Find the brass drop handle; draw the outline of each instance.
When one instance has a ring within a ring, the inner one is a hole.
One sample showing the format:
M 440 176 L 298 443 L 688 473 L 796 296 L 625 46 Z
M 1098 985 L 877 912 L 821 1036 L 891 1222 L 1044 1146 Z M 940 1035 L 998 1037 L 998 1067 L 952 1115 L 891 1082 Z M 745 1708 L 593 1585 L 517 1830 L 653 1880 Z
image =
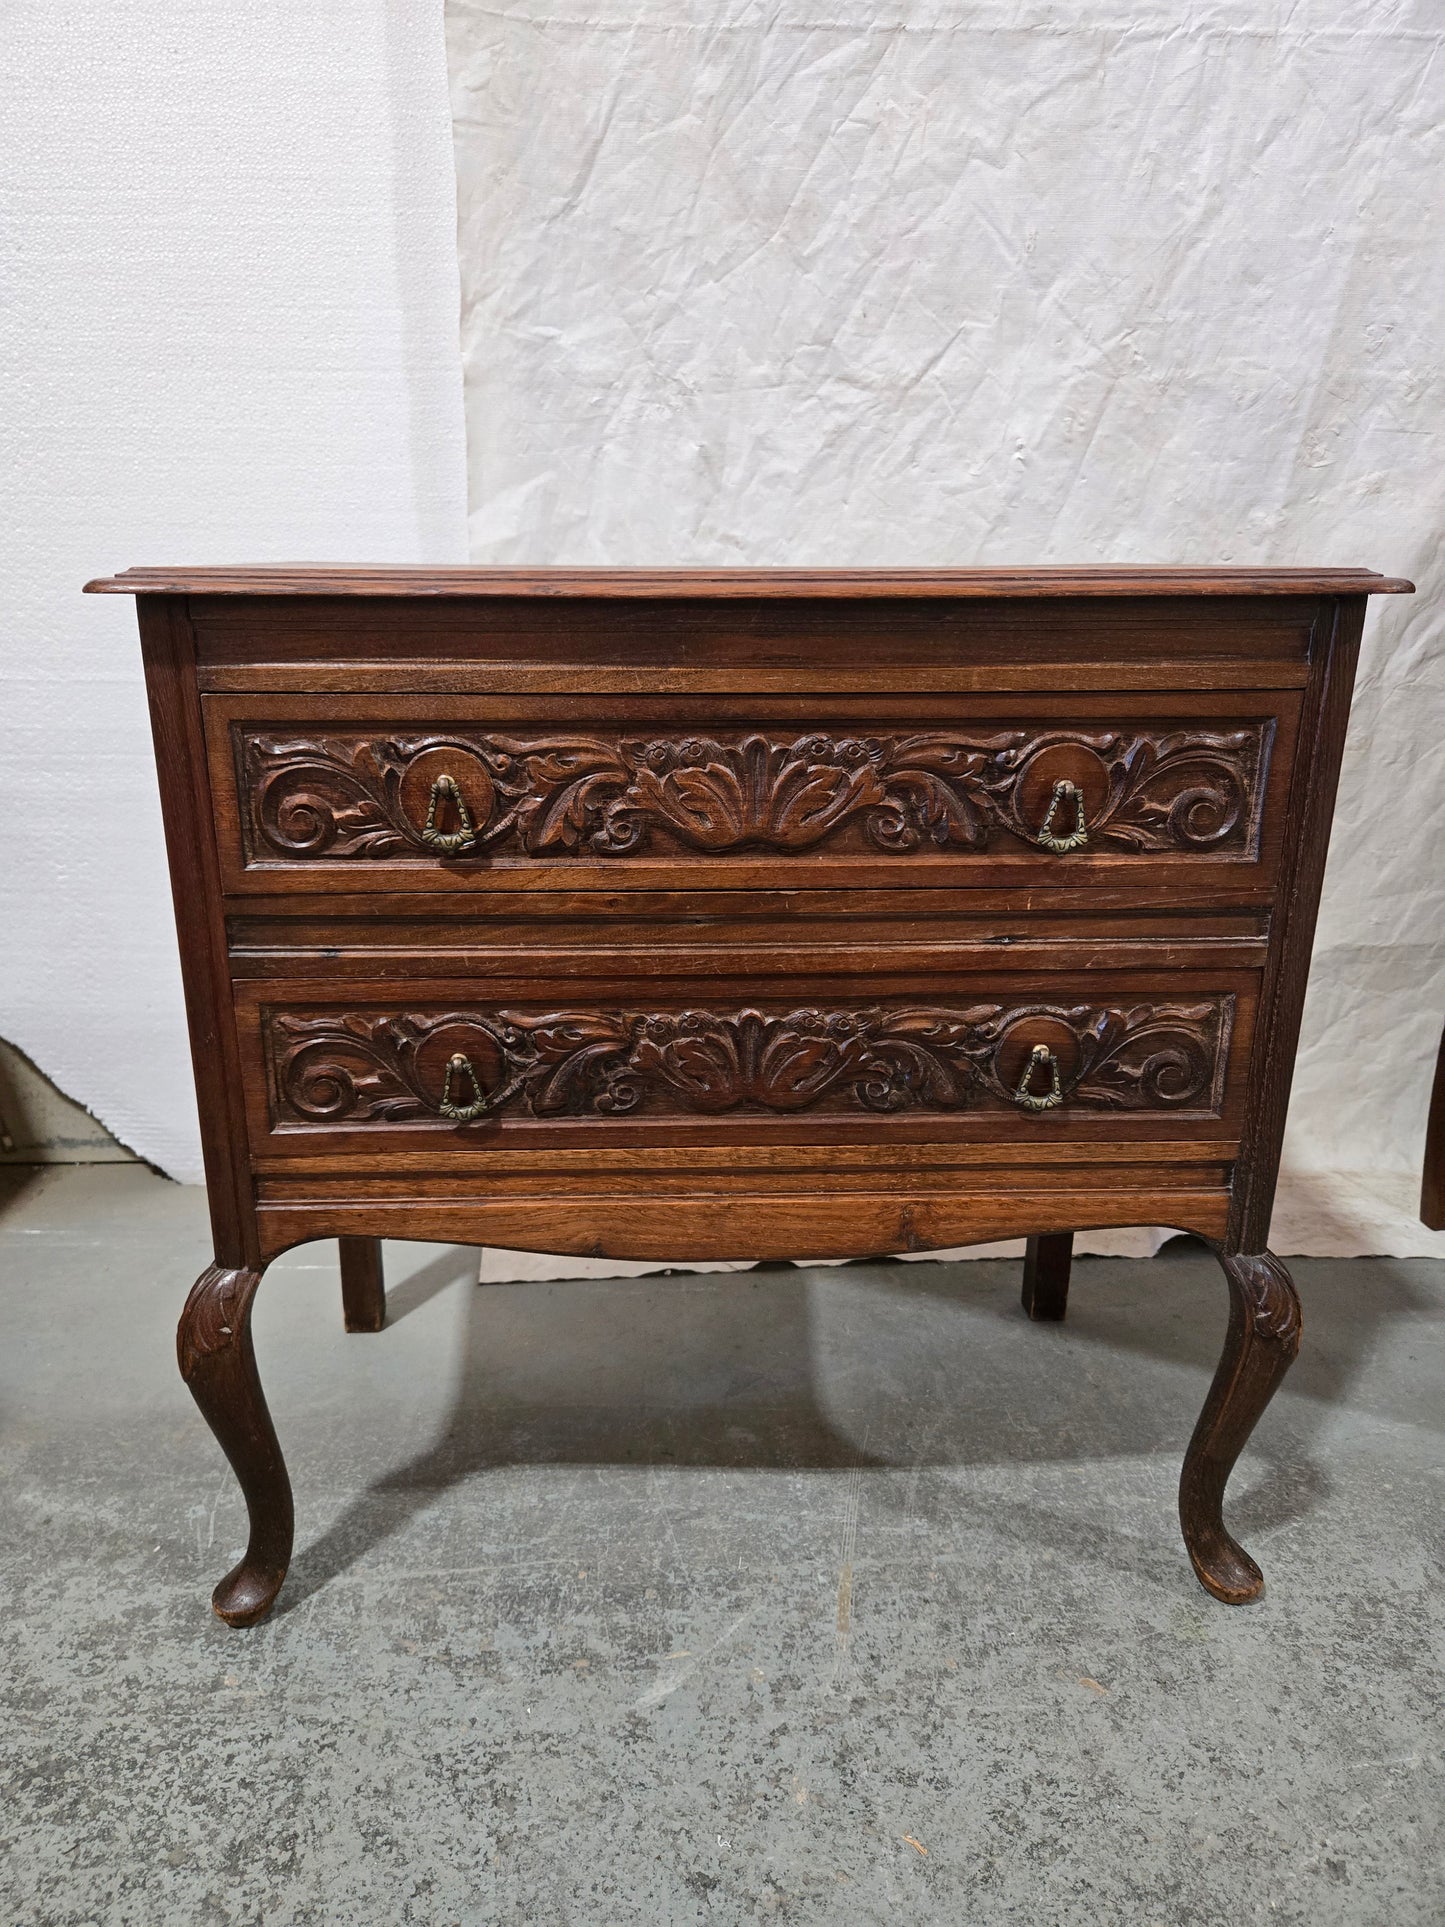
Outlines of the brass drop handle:
M 1059 1060 L 1046 1044 L 1037 1044 L 1032 1049 L 1030 1059 L 1021 1076 L 1013 1096 L 1021 1107 L 1031 1111 L 1039 1112 L 1057 1107 L 1063 1100 Z M 1045 1068 L 1051 1069 L 1051 1088 L 1042 1096 L 1034 1094 L 1031 1087 L 1035 1072 Z
M 426 823 L 421 833 L 424 844 L 448 854 L 453 854 L 469 848 L 476 840 L 475 824 L 459 786 L 451 775 L 444 773 L 438 775 L 431 787 Z M 444 833 L 437 830 L 436 821 L 439 802 L 448 797 L 455 803 L 460 825 L 456 832 Z
M 470 1061 L 464 1054 L 456 1053 L 447 1061 L 439 1109 L 444 1116 L 455 1121 L 469 1121 L 483 1114 L 488 1109 L 488 1100 L 475 1070 Z M 454 1077 L 465 1076 L 470 1082 L 474 1100 L 468 1105 L 453 1103 L 451 1095 Z
M 1085 846 L 1088 840 L 1085 812 L 1085 801 L 1082 790 L 1068 779 L 1060 779 L 1054 783 L 1051 797 L 1042 823 L 1036 835 L 1036 840 L 1039 845 L 1055 854 L 1063 854 Z M 1053 824 L 1059 808 L 1064 804 L 1072 805 L 1075 817 L 1075 828 L 1068 836 L 1053 835 Z

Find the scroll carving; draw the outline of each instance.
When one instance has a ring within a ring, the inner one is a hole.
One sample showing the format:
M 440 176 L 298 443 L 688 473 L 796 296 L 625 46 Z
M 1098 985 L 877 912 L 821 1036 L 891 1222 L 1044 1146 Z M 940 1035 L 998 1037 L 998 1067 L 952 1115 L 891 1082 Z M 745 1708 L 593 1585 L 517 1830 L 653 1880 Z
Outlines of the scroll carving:
M 201 1274 L 189 1295 L 178 1331 L 178 1361 L 182 1375 L 189 1383 L 200 1361 L 233 1347 L 244 1328 L 250 1303 L 261 1278 L 257 1271 L 242 1268 L 232 1269 L 211 1265 Z
M 511 1112 L 539 1119 L 637 1114 L 707 1116 L 742 1110 L 783 1115 L 821 1107 L 836 1114 L 1019 1108 L 1019 1072 L 1039 1038 L 1047 1038 L 1059 1068 L 1063 1107 L 1108 1112 L 1218 1110 L 1234 1000 L 1222 996 L 1196 1002 L 1071 1005 L 1043 1002 L 977 1004 L 958 1009 L 929 1006 L 800 1009 L 770 1015 L 757 1009 L 654 1011 L 579 1008 L 541 1014 L 477 1010 L 405 1013 L 268 1011 L 264 1018 L 271 1069 L 273 1115 L 279 1124 L 449 1123 L 442 1111 L 447 1066 L 463 1055 L 487 1115 Z
M 1119 852 L 1249 855 L 1256 846 L 1260 796 L 1272 725 L 1258 722 L 1231 731 L 1192 727 L 1093 732 L 1052 728 L 927 731 L 902 735 L 784 734 L 603 736 L 559 734 L 527 737 L 468 731 L 403 735 L 329 734 L 310 737 L 241 730 L 236 743 L 250 855 L 270 859 L 394 859 L 426 854 L 424 812 L 409 810 L 401 791 L 414 760 L 451 749 L 472 768 L 485 810 L 467 854 L 612 857 L 673 848 L 712 856 L 750 850 L 796 852 L 824 846 L 901 855 L 926 849 L 981 852 L 1002 836 L 1038 848 L 1040 808 L 1027 792 L 1037 759 L 1070 753 L 1091 771 L 1088 847 Z
M 1251 1256 L 1231 1254 L 1226 1264 L 1235 1280 L 1253 1328 L 1260 1337 L 1281 1343 L 1291 1358 L 1297 1353 L 1302 1335 L 1302 1317 L 1298 1295 L 1287 1269 L 1272 1253 Z

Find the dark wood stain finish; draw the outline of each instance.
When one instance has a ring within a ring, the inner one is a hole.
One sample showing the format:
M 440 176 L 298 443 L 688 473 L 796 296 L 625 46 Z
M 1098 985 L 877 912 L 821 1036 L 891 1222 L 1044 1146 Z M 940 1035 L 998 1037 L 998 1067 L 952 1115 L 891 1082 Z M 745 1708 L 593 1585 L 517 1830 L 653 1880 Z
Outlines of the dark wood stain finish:
M 1037 1322 L 1057 1322 L 1065 1319 L 1072 1264 L 1073 1234 L 1068 1232 L 1031 1237 L 1027 1240 L 1021 1294 L 1023 1308 L 1031 1319 Z
M 382 1253 L 380 1239 L 342 1236 L 339 1240 L 339 1249 L 345 1330 L 349 1332 L 378 1332 L 385 1327 L 386 1305 Z
M 382 1237 L 452 1240 L 621 1258 L 864 1256 L 1027 1235 L 1023 1306 L 1034 1320 L 1064 1317 L 1074 1231 L 1147 1222 L 1195 1232 L 1217 1248 L 1231 1295 L 1225 1350 L 1186 1459 L 1179 1497 L 1184 1540 L 1202 1584 L 1231 1604 L 1256 1596 L 1263 1579 L 1222 1523 L 1229 1472 L 1299 1345 L 1299 1300 L 1265 1244 L 1365 598 L 1411 587 L 1364 570 L 708 571 L 313 569 L 136 570 L 90 588 L 138 597 L 203 1132 L 216 1257 L 188 1298 L 178 1337 L 181 1370 L 246 1493 L 252 1540 L 213 1603 L 236 1626 L 268 1612 L 291 1557 L 292 1496 L 251 1350 L 250 1306 L 269 1260 L 306 1239 L 338 1238 L 347 1329 L 383 1328 Z
M 269 1106 L 273 1128 L 287 1123 L 414 1124 L 453 1133 L 456 1123 L 505 1118 L 512 1110 L 543 1119 L 661 1116 L 987 1110 L 1031 1118 L 1048 1111 L 1147 1112 L 1192 1118 L 1218 1116 L 1233 1000 L 1226 995 L 1199 1002 L 1068 1004 L 1029 999 L 961 1007 L 824 1002 L 794 1011 L 741 1008 L 506 1010 L 264 1012 L 263 1026 L 270 1071 Z
M 948 847 L 984 851 L 1001 836 L 1055 855 L 1044 840 L 1136 852 L 1254 851 L 1269 724 L 1224 731 L 1190 728 L 1098 732 L 1021 727 L 995 730 L 920 729 L 877 736 L 814 728 L 796 736 L 785 731 L 508 734 L 473 730 L 314 735 L 246 730 L 235 742 L 247 861 L 385 860 L 429 853 L 428 837 L 446 838 L 455 858 L 501 850 L 559 859 L 582 853 L 621 859 L 660 844 L 702 856 L 750 848 L 793 853 L 846 842 L 891 856 Z M 1057 780 L 1073 786 L 1063 808 L 1052 799 Z
M 992 692 L 837 694 L 825 703 L 781 694 L 544 698 L 497 691 L 479 697 L 262 692 L 203 696 L 225 887 L 235 893 L 473 892 L 791 887 L 797 882 L 897 889 L 899 858 L 909 858 L 911 885 L 1014 882 L 1060 889 L 1106 876 L 1131 881 L 1273 880 L 1283 798 L 1291 781 L 1300 699 L 1294 687 L 1262 692 L 1191 691 L 1185 704 L 1129 691 L 1009 699 Z M 357 867 L 377 868 L 380 877 L 360 884 Z
M 575 598 L 615 597 L 643 602 L 672 597 L 718 599 L 890 600 L 914 597 L 964 598 L 1110 596 L 1274 596 L 1413 593 L 1413 583 L 1361 568 L 1285 568 L 1153 566 L 1018 569 L 1000 568 L 910 569 L 593 568 L 338 566 L 278 564 L 168 568 L 140 567 L 86 584 L 90 593 L 273 596 Z
M 1423 1222 L 1432 1229 L 1445 1230 L 1445 1035 L 1442 1035 L 1437 1061 L 1428 1116 L 1423 1170 L 1420 1214 Z

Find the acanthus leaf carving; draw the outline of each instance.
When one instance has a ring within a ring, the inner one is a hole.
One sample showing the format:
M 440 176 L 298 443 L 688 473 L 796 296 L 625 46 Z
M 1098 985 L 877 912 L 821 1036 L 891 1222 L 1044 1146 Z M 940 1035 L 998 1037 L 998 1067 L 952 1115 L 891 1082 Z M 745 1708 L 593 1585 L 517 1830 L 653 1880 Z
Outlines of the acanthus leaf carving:
M 1234 1001 L 1226 995 L 1188 1003 L 1064 1004 L 1041 1001 L 978 1004 L 956 1009 L 913 1005 L 758 1010 L 457 1010 L 405 1013 L 268 1011 L 264 1021 L 272 1067 L 273 1111 L 278 1123 L 444 1123 L 440 1065 L 448 1052 L 465 1055 L 490 1115 L 512 1110 L 538 1118 L 622 1116 L 645 1109 L 654 1115 L 718 1115 L 739 1110 L 785 1115 L 821 1106 L 835 1113 L 1010 1109 L 1019 1104 L 1016 1040 L 1053 1039 L 1064 1105 L 1102 1111 L 1217 1111 Z
M 1298 1350 L 1302 1335 L 1302 1315 L 1298 1295 L 1288 1270 L 1272 1252 L 1251 1255 L 1229 1254 L 1224 1260 L 1226 1270 L 1236 1282 L 1250 1322 L 1259 1336 L 1282 1344 L 1292 1357 Z
M 660 845 L 711 855 L 758 849 L 788 854 L 829 844 L 901 855 L 924 848 L 982 852 L 1001 834 L 1038 848 L 1038 804 L 1025 805 L 1026 778 L 1037 757 L 1070 753 L 1098 777 L 1089 812 L 1088 847 L 1138 853 L 1252 853 L 1272 725 L 1257 722 L 1231 731 L 1200 727 L 1093 732 L 1055 728 L 929 731 L 902 735 L 775 735 L 519 736 L 463 729 L 410 736 L 328 735 L 308 738 L 243 729 L 236 743 L 251 851 L 298 860 L 353 858 L 387 860 L 424 853 L 421 819 L 403 805 L 402 782 L 415 759 L 451 749 L 485 773 L 488 810 L 468 854 L 623 857 Z
M 250 1302 L 261 1279 L 257 1270 L 212 1265 L 200 1274 L 187 1299 L 177 1333 L 178 1361 L 182 1377 L 189 1382 L 202 1361 L 237 1345 L 245 1329 Z

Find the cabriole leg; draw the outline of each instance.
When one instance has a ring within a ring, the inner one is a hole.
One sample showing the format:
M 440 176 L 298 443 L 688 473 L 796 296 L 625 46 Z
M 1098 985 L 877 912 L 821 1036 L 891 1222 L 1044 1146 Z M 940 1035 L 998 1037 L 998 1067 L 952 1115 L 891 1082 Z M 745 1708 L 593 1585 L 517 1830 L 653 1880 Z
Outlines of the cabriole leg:
M 252 1302 L 262 1274 L 258 1269 L 228 1269 L 212 1265 L 196 1281 L 183 1311 L 176 1337 L 181 1374 L 237 1476 L 247 1503 L 250 1526 L 248 1547 L 241 1562 L 221 1580 L 213 1595 L 214 1611 L 231 1626 L 248 1626 L 263 1617 L 271 1608 L 289 1566 L 293 1537 L 293 1506 L 289 1480 L 256 1369 L 250 1325 Z
M 385 1294 L 381 1240 L 376 1238 L 348 1236 L 339 1239 L 344 1325 L 348 1332 L 379 1332 L 385 1325 Z
M 1028 1237 L 1022 1284 L 1022 1304 L 1029 1318 L 1036 1321 L 1059 1321 L 1065 1318 L 1072 1263 L 1073 1234 L 1067 1232 Z
M 1255 1598 L 1264 1586 L 1259 1567 L 1231 1536 L 1222 1522 L 1223 1493 L 1237 1458 L 1298 1351 L 1302 1328 L 1301 1308 L 1294 1284 L 1284 1264 L 1269 1252 L 1249 1256 L 1217 1252 L 1230 1289 L 1229 1323 L 1221 1359 L 1185 1458 L 1179 1494 L 1180 1518 L 1186 1546 L 1198 1577 L 1206 1590 L 1225 1603 L 1240 1604 Z

